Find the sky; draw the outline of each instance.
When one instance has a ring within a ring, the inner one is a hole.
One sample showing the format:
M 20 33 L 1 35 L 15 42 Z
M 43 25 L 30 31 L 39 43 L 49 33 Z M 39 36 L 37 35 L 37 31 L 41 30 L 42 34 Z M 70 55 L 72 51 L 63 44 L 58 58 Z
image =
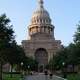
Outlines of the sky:
M 51 20 L 52 18 L 52 23 L 55 27 L 54 31 L 55 39 L 57 40 L 61 40 L 62 44 L 66 46 L 73 41 L 73 36 L 76 30 L 77 26 L 76 26 L 80 20 L 80 0 L 44 0 L 44 5 L 45 9 L 49 12 L 50 16 Z M 6 13 L 7 17 L 10 18 L 11 22 L 11 23 L 13 26 L 13 28 L 15 32 L 16 37 L 15 38 L 18 44 L 21 44 L 21 41 L 26 39 L 27 41 L 28 37 L 28 31 L 27 27 L 29 26 L 32 15 L 34 11 L 37 7 L 37 1 L 39 0 L 0 0 L 0 15 L 4 13 Z

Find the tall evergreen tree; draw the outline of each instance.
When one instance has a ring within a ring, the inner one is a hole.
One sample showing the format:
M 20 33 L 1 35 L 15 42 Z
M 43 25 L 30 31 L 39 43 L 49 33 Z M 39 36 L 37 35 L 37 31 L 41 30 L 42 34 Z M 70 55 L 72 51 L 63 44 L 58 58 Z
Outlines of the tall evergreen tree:
M 24 56 L 24 52 L 23 49 L 19 46 L 17 44 L 15 40 L 14 32 L 11 24 L 10 23 L 10 19 L 6 17 L 8 16 L 4 15 L 6 14 L 2 14 L 0 17 L 0 80 L 2 80 L 2 74 L 1 76 L 2 72 L 2 65 L 4 61 L 5 61 L 11 64 L 11 65 L 15 64 L 19 64 L 23 59 L 25 55 Z
M 12 28 L 12 25 L 10 25 L 10 21 L 9 18 L 7 18 L 5 14 L 2 14 L 0 17 L 0 79 L 2 79 L 1 72 L 2 74 L 2 64 L 5 58 L 6 59 L 7 59 L 6 54 L 7 53 L 6 49 L 8 46 L 8 44 L 12 43 L 12 42 L 14 39 L 14 35 L 13 34 L 14 32 Z
M 74 39 L 74 43 L 76 46 L 76 51 L 75 55 L 77 56 L 77 63 L 80 64 L 80 21 L 77 26 L 77 31 L 75 32 Z

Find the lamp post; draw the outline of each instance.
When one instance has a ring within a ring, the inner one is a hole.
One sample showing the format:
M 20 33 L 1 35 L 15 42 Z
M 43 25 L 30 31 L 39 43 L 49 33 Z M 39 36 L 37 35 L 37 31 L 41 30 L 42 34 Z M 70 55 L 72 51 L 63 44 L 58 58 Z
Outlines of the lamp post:
M 28 66 L 28 70 L 30 68 L 29 64 Z
M 62 64 L 64 67 L 65 63 L 65 62 L 63 62 Z
M 62 63 L 63 67 L 62 71 L 63 73 L 63 77 L 66 78 L 66 74 L 65 67 L 65 62 Z
M 28 66 L 28 73 L 29 75 L 29 70 L 30 66 L 28 64 L 27 68 Z
M 21 66 L 22 72 L 21 70 L 22 76 L 23 79 L 23 67 L 24 63 L 22 62 L 21 61 Z

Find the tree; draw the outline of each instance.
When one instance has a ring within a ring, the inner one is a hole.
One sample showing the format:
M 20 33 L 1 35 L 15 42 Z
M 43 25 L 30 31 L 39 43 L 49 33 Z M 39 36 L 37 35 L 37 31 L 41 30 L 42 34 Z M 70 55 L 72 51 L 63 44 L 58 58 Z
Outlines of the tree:
M 37 61 L 31 57 L 29 57 L 25 56 L 22 62 L 23 62 L 24 66 L 23 64 L 23 69 L 25 70 L 29 70 L 27 69 L 32 70 L 36 70 L 37 72 L 38 65 Z
M 74 35 L 73 41 L 75 42 L 70 44 L 69 44 L 68 49 L 69 53 L 68 51 L 68 64 L 69 64 L 73 65 L 73 69 L 74 71 L 74 66 L 76 66 L 80 64 L 80 21 L 78 25 L 77 24 L 77 29 Z
M 8 53 L 7 51 L 7 60 L 11 65 L 11 73 L 12 71 L 14 63 L 15 65 L 19 65 L 21 62 L 21 60 L 22 62 L 25 56 L 24 50 L 23 50 L 21 46 L 19 46 L 14 42 L 12 43 L 11 43 L 7 49 Z
M 77 30 L 74 35 L 74 40 L 73 38 L 74 42 L 75 43 L 76 43 L 80 42 L 80 21 L 78 25 L 77 23 Z
M 67 46 L 62 48 L 60 51 L 55 54 L 57 55 L 54 55 L 52 60 L 50 60 L 49 65 L 55 68 L 55 69 L 59 68 L 60 70 L 62 68 L 62 64 L 63 62 L 66 63 L 67 67 L 68 65 L 72 65 L 73 69 L 74 72 L 74 67 L 78 65 L 80 65 L 80 23 L 77 25 L 77 27 L 78 25 L 77 30 L 74 35 L 74 40 L 73 38 L 74 42 L 72 43 L 71 43 Z
M 6 17 L 8 16 L 4 15 L 6 14 L 2 14 L 0 17 L 0 79 L 2 79 L 2 74 L 1 76 L 2 72 L 2 67 L 3 61 L 9 62 L 13 67 L 13 64 L 19 64 L 25 55 L 23 49 L 19 46 L 17 44 L 15 40 L 14 32 L 12 26 L 11 24 L 10 26 L 10 19 Z
M 12 42 L 14 39 L 14 35 L 13 34 L 14 32 L 12 28 L 12 25 L 8 24 L 10 23 L 10 20 L 5 16 L 7 15 L 3 14 L 0 16 L 0 71 L 1 69 L 0 73 L 1 71 L 0 75 L 0 79 L 2 79 L 1 75 L 2 71 L 1 67 L 2 69 L 2 64 L 5 59 L 7 60 L 5 53 L 6 54 L 7 53 L 6 49 L 8 44 L 12 43 Z
M 68 47 L 67 46 L 68 50 L 68 64 L 71 64 L 76 65 L 77 63 L 77 59 L 75 58 L 77 58 L 76 54 L 77 50 L 77 46 L 73 43 L 70 43 Z
M 75 54 L 77 57 L 77 63 L 80 64 L 80 21 L 77 26 L 77 30 L 74 35 L 74 43 L 76 46 L 76 50 Z
M 50 60 L 49 64 L 50 68 L 52 65 L 52 69 L 56 70 L 57 69 L 62 69 L 63 67 L 63 61 L 67 66 L 67 60 L 68 56 L 67 58 L 68 54 L 68 50 L 67 47 L 64 47 L 55 54 L 57 55 L 53 55 L 53 59 Z
M 0 16 L 0 57 L 3 57 L 4 60 L 5 56 L 5 53 L 8 51 L 5 51 L 5 50 L 10 43 L 12 43 L 14 39 L 14 34 L 13 36 L 14 31 L 12 29 L 12 25 L 8 24 L 10 23 L 10 21 L 6 16 L 5 14 L 4 14 Z

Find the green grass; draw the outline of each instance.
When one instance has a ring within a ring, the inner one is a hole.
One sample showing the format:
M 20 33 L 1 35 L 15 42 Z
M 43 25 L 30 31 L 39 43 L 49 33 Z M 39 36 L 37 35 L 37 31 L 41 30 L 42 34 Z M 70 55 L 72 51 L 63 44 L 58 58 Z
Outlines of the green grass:
M 6 78 L 3 78 L 3 80 L 21 80 L 19 79 L 23 80 L 20 78 L 16 78 L 18 77 L 14 78 L 8 78 L 10 77 Z
M 80 80 L 80 74 L 71 74 L 67 76 L 67 79 L 70 80 Z
M 3 80 L 22 80 L 21 76 L 22 77 L 20 74 L 14 74 L 13 73 L 12 78 L 10 74 L 3 74 Z

